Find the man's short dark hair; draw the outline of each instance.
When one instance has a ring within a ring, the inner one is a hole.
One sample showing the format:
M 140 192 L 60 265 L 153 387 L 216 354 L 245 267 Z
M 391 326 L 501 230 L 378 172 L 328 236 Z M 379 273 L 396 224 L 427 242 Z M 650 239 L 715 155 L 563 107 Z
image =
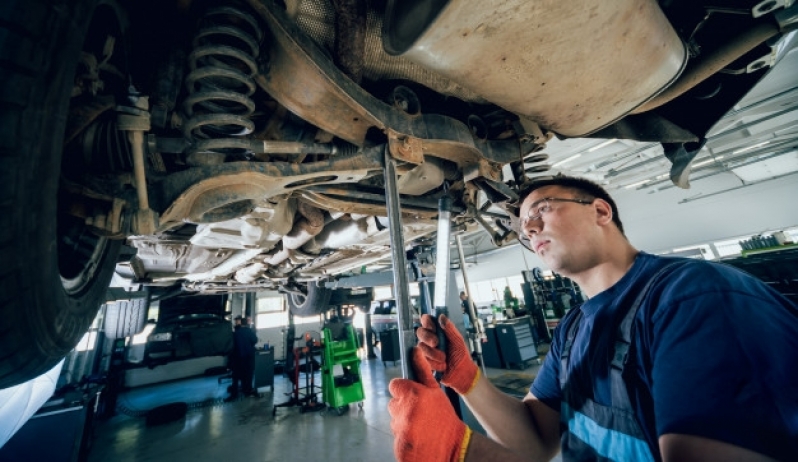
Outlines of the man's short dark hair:
M 595 182 L 582 178 L 563 175 L 556 176 L 531 182 L 519 193 L 519 209 L 524 200 L 534 191 L 543 187 L 550 186 L 559 186 L 563 188 L 574 190 L 578 194 L 585 195 L 587 199 L 599 198 L 610 204 L 613 215 L 612 220 L 624 235 L 624 231 L 617 207 L 614 201 L 606 190 Z

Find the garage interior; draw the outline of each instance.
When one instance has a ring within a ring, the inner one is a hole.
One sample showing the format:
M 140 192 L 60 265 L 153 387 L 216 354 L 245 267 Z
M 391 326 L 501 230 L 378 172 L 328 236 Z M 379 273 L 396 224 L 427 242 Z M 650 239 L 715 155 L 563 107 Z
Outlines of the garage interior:
M 114 283 L 93 325 L 72 353 L 52 371 L 39 378 L 42 390 L 55 383 L 59 392 L 38 409 L 27 409 L 20 403 L 10 414 L 28 419 L 0 449 L 0 460 L 97 461 L 296 460 L 362 461 L 395 460 L 388 412 L 388 382 L 403 375 L 392 260 L 386 257 L 329 286 L 348 295 L 331 303 L 323 316 L 295 317 L 289 312 L 285 294 L 270 291 L 224 294 L 208 313 L 223 318 L 230 333 L 234 317 L 250 318 L 257 338 L 254 383 L 257 395 L 228 399 L 232 379 L 227 355 L 171 352 L 166 356 L 152 355 L 151 342 L 160 325 L 159 311 L 165 303 L 143 292 L 132 299 L 129 292 L 115 292 L 125 281 Z M 670 166 L 660 144 L 616 139 L 575 138 L 549 141 L 545 150 L 547 169 L 530 175 L 541 178 L 559 173 L 588 178 L 602 184 L 617 202 L 630 242 L 641 251 L 726 262 L 752 272 L 798 304 L 798 105 L 798 40 L 794 35 L 784 42 L 790 47 L 768 75 L 709 131 L 706 144 L 694 159 L 688 189 L 675 187 L 669 177 Z M 481 226 L 453 232 L 446 301 L 453 322 L 468 337 L 458 294 L 467 288 L 488 337 L 481 347 L 486 375 L 506 393 L 522 398 L 546 355 L 551 333 L 560 318 L 583 299 L 578 286 L 550 272 L 539 258 L 516 242 L 497 246 L 495 236 Z M 125 309 L 138 310 L 137 333 L 116 338 L 108 333 L 112 322 Z M 425 284 L 434 288 L 434 277 L 411 276 L 407 290 L 414 310 L 425 305 Z M 0 402 L 21 402 L 37 393 L 37 386 L 23 390 L 0 389 Z M 329 398 L 336 388 L 353 387 L 353 381 L 363 392 L 352 399 Z M 220 349 L 208 333 L 196 348 L 214 352 Z M 483 431 L 463 404 L 463 419 L 476 431 Z M 354 375 L 349 382 L 334 379 Z

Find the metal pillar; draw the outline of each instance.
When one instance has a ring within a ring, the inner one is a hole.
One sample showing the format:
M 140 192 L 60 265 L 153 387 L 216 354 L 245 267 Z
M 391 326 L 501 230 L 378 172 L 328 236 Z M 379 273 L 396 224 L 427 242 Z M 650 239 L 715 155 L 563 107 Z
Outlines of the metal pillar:
M 415 333 L 412 324 L 412 317 L 409 293 L 409 280 L 407 274 L 407 267 L 399 198 L 395 165 L 386 143 L 384 150 L 386 201 L 388 215 L 393 267 L 393 279 L 394 295 L 397 305 L 397 323 L 399 330 L 399 344 L 401 352 L 401 365 L 402 377 L 408 379 L 413 377 L 413 369 L 409 366 L 410 356 L 410 350 L 416 343 Z
M 459 234 L 455 236 L 465 291 L 468 299 L 468 307 L 469 313 L 468 315 L 471 319 L 475 334 L 468 330 L 467 334 L 472 340 L 479 364 L 482 369 L 483 375 L 487 376 L 482 352 L 481 344 L 486 335 L 482 324 L 475 309 L 475 305 L 471 296 L 466 268 L 466 263 L 462 246 L 461 237 Z

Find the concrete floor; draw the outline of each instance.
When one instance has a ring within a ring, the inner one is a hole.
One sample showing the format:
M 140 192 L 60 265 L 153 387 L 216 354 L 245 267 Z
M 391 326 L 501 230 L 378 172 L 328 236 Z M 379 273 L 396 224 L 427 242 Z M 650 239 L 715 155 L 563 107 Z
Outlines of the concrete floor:
M 119 403 L 128 415 L 120 414 L 105 422 L 98 422 L 88 461 L 92 462 L 109 461 L 163 462 L 240 460 L 250 462 L 284 461 L 289 460 L 368 462 L 394 460 L 393 442 L 387 405 L 390 397 L 387 391 L 389 380 L 401 374 L 400 368 L 390 363 L 385 365 L 378 359 L 362 360 L 361 373 L 366 394 L 362 409 L 352 404 L 348 413 L 338 416 L 334 411 L 301 413 L 299 407 L 280 407 L 272 418 L 273 404 L 286 401 L 291 390 L 291 381 L 280 375 L 276 376 L 274 390 L 263 389 L 262 398 L 244 398 L 235 402 L 223 403 L 228 382 L 218 383 L 217 377 L 202 377 L 134 389 L 120 396 Z M 148 427 L 142 417 L 132 417 L 156 406 L 176 401 L 206 404 L 189 410 L 185 418 L 175 422 Z M 477 431 L 481 429 L 466 410 L 463 419 Z M 509 371 L 489 368 L 488 377 Z M 535 365 L 521 372 L 535 374 L 539 366 Z M 316 383 L 320 385 L 320 376 L 317 372 Z

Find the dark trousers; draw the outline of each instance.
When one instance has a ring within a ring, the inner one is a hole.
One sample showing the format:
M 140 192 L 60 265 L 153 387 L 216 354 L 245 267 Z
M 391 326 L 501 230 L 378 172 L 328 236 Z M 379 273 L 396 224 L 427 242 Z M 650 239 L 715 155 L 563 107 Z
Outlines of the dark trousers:
M 235 356 L 231 356 L 231 364 L 233 384 L 232 383 L 231 395 L 234 396 L 238 394 L 239 390 L 245 394 L 253 394 L 253 383 L 255 363 L 255 356 L 241 357 Z

